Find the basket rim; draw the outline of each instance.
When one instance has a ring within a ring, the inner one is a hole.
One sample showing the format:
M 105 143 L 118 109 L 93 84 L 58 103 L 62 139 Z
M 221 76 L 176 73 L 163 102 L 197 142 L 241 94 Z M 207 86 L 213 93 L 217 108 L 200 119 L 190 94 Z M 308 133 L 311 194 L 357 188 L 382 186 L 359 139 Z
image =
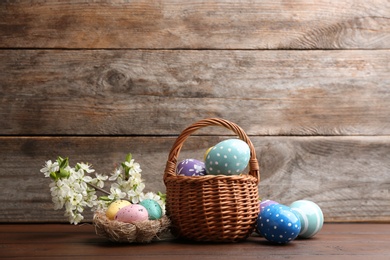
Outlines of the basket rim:
M 242 128 L 236 124 L 225 119 L 219 118 L 207 118 L 196 122 L 185 128 L 177 138 L 174 143 L 170 151 L 166 165 L 164 173 L 164 183 L 167 185 L 168 179 L 172 179 L 172 177 L 178 178 L 183 177 L 183 181 L 195 182 L 201 180 L 205 181 L 217 179 L 238 179 L 247 178 L 246 175 L 255 178 L 256 184 L 259 184 L 260 180 L 260 173 L 258 161 L 256 157 L 256 152 L 252 142 L 251 141 L 248 136 Z M 237 134 L 240 139 L 248 144 L 250 151 L 249 170 L 248 174 L 232 175 L 206 175 L 201 177 L 179 176 L 176 175 L 176 166 L 178 157 L 180 153 L 182 147 L 184 143 L 191 134 L 199 129 L 208 126 L 217 126 L 224 127 L 232 131 Z

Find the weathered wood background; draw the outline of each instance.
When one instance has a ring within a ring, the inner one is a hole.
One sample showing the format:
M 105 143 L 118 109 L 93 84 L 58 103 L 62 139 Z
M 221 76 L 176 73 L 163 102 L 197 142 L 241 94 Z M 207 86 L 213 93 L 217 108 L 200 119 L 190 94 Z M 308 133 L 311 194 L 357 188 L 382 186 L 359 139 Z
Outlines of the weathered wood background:
M 0 2 L 0 189 L 0 222 L 66 222 L 62 211 L 54 211 L 48 186 L 50 181 L 39 172 L 45 161 L 61 155 L 70 157 L 71 162 L 88 161 L 100 173 L 110 173 L 129 151 L 141 165 L 148 190 L 164 191 L 163 172 L 168 153 L 176 137 L 185 127 L 198 120 L 210 117 L 221 117 L 239 124 L 253 140 L 261 168 L 260 196 L 287 204 L 300 198 L 316 201 L 323 209 L 326 221 L 390 221 L 390 4 L 388 0 L 310 1 L 306 0 L 272 1 L 146 1 L 4 1 Z M 232 134 L 224 129 L 209 127 L 192 136 L 186 142 L 180 157 L 202 158 L 205 149 Z

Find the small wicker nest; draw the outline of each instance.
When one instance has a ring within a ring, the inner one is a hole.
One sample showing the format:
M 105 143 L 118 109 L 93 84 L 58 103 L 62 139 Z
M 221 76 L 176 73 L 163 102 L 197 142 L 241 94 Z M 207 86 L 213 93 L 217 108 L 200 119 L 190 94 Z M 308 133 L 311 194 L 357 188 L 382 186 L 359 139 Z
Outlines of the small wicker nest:
M 93 219 L 93 223 L 95 227 L 96 234 L 100 236 L 104 237 L 114 242 L 127 243 L 149 243 L 156 239 L 158 240 L 163 233 L 168 231 L 170 222 L 167 216 L 163 216 L 161 219 L 155 220 L 150 220 L 133 223 L 126 223 L 108 219 L 104 212 L 95 212 Z
M 167 199 L 166 204 L 167 210 L 167 214 L 172 223 L 171 228 L 172 234 L 179 237 L 197 241 L 222 242 L 234 242 L 245 240 L 253 232 L 259 212 L 258 190 L 258 186 L 260 179 L 260 172 L 255 150 L 253 145 L 249 138 L 239 126 L 226 120 L 217 118 L 212 118 L 199 121 L 186 128 L 179 136 L 174 143 L 169 155 L 164 174 L 164 181 L 167 191 Z M 221 126 L 233 131 L 238 137 L 249 145 L 251 153 L 251 157 L 249 163 L 249 173 L 247 174 L 229 176 L 227 175 L 207 175 L 199 177 L 179 176 L 176 175 L 176 165 L 178 156 L 185 140 L 195 131 L 206 126 Z

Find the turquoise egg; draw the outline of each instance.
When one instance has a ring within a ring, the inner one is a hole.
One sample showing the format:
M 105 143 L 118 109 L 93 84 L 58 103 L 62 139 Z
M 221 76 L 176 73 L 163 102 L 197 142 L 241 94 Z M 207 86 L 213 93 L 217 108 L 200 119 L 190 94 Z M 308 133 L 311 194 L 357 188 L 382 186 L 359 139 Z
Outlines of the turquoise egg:
M 205 162 L 207 174 L 218 175 L 237 175 L 242 173 L 247 166 L 250 158 L 250 151 L 249 147 L 247 143 L 239 139 L 229 139 L 221 142 L 215 145 L 207 154 Z
M 312 237 L 320 231 L 323 227 L 324 219 L 323 213 L 320 207 L 315 203 L 311 201 L 307 200 L 299 200 L 292 203 L 290 207 L 294 212 L 300 219 L 301 223 L 301 230 L 298 237 L 304 238 L 308 238 Z
M 162 211 L 161 207 L 158 203 L 157 201 L 150 199 L 146 199 L 142 201 L 139 204 L 145 207 L 149 215 L 149 220 L 156 220 L 161 218 L 162 216 Z

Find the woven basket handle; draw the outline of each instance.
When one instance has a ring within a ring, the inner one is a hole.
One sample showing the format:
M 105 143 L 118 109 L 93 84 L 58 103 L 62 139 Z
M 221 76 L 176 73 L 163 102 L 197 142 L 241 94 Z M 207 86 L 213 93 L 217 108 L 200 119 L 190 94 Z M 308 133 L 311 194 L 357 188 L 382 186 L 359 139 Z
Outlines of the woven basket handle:
M 239 138 L 247 143 L 250 149 L 249 174 L 257 179 L 258 184 L 260 180 L 260 175 L 258 161 L 256 157 L 256 153 L 253 145 L 249 138 L 246 134 L 243 129 L 234 123 L 228 121 L 224 119 L 216 118 L 210 118 L 201 120 L 191 125 L 184 130 L 182 132 L 178 137 L 173 145 L 169 155 L 164 174 L 164 179 L 170 176 L 176 176 L 176 169 L 177 159 L 184 142 L 192 133 L 201 128 L 209 126 L 221 126 L 233 131 Z

